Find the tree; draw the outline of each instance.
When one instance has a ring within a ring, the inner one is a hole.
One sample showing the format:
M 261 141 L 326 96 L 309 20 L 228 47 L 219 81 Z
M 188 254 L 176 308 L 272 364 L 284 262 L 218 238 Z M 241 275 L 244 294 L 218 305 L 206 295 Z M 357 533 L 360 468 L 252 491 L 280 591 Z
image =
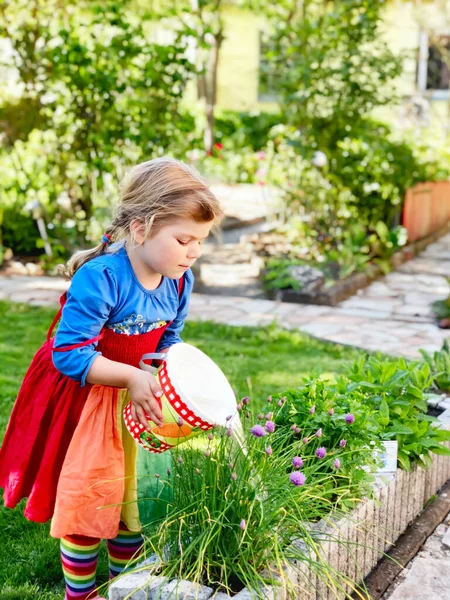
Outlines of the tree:
M 214 111 L 217 100 L 217 77 L 221 51 L 223 43 L 226 38 L 225 13 L 232 8 L 257 11 L 263 15 L 271 4 L 268 0 L 155 0 L 150 5 L 149 16 L 166 22 L 173 30 L 178 40 L 182 40 L 195 48 L 195 60 L 197 80 L 197 91 L 199 99 L 204 102 L 205 112 L 204 147 L 207 152 L 212 152 L 215 140 L 215 124 Z
M 390 50 L 381 33 L 382 11 L 386 0 L 337 0 L 325 3 L 321 0 L 286 0 L 273 7 L 271 17 L 274 28 L 271 35 L 273 50 L 267 55 L 278 75 L 281 103 L 286 121 L 302 129 L 313 128 L 316 134 L 328 143 L 336 142 L 346 125 L 369 115 L 374 108 L 391 103 L 395 94 L 391 83 L 402 71 L 401 59 Z
M 39 132 L 52 142 L 52 151 L 46 159 L 46 169 L 52 173 L 53 185 L 49 198 L 53 213 L 59 212 L 54 200 L 63 192 L 69 200 L 80 231 L 84 230 L 92 214 L 96 197 L 104 191 L 108 181 L 107 174 L 116 176 L 121 164 L 160 154 L 180 138 L 179 126 L 182 118 L 178 108 L 186 83 L 194 70 L 186 56 L 186 48 L 180 43 L 161 45 L 149 42 L 142 20 L 133 16 L 129 0 L 106 0 L 100 3 L 79 2 L 75 5 L 58 0 L 14 0 L 2 4 L 0 35 L 7 39 L 13 50 L 11 61 L 23 91 L 19 102 L 11 100 L 0 107 L 0 119 L 4 136 L 3 146 L 8 148 L 1 161 L 9 167 L 8 189 L 28 200 L 30 192 L 36 194 L 38 185 L 36 172 L 28 170 L 23 155 L 34 131 Z M 21 119 L 25 108 L 29 106 L 26 120 Z M 11 167 L 16 173 L 16 180 L 11 174 Z

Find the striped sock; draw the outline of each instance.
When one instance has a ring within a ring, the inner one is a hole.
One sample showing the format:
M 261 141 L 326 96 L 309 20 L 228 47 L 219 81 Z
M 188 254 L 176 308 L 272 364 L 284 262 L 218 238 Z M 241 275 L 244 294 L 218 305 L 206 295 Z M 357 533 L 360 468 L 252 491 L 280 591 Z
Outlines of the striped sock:
M 130 532 L 124 523 L 120 522 L 118 535 L 116 538 L 107 540 L 110 577 L 111 579 L 117 576 L 124 570 L 126 566 L 133 558 L 137 559 L 140 555 L 143 543 L 143 539 L 141 534 L 137 532 Z
M 66 593 L 65 600 L 87 600 L 96 596 L 96 589 L 95 580 L 100 540 L 96 538 L 92 538 L 80 535 L 68 535 L 61 539 L 60 545 L 62 565 L 66 586 Z

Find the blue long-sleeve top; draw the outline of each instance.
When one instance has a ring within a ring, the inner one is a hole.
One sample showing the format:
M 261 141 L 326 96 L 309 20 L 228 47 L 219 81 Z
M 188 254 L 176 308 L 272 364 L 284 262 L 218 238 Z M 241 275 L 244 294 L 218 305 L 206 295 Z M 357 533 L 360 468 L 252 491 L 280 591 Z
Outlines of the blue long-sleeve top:
M 179 298 L 179 281 L 163 277 L 159 287 L 153 290 L 148 290 L 142 286 L 135 274 L 123 244 L 114 244 L 107 253 L 85 263 L 75 274 L 68 290 L 54 344 L 55 348 L 70 346 L 97 337 L 104 326 L 119 334 L 128 335 L 139 335 L 170 323 L 160 340 L 157 350 L 159 351 L 181 341 L 180 334 L 183 328 L 188 309 L 188 303 L 194 282 L 193 273 L 189 269 L 185 275 L 181 296 Z M 53 363 L 61 373 L 85 385 L 88 372 L 95 358 L 101 353 L 96 350 L 97 343 L 64 352 L 53 352 Z

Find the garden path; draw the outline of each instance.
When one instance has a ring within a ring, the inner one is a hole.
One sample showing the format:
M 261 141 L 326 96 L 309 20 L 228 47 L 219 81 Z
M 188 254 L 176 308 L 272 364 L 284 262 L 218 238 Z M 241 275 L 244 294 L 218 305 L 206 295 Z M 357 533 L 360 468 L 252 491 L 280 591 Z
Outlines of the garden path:
M 431 309 L 431 302 L 446 297 L 450 291 L 446 278 L 450 276 L 450 232 L 412 260 L 403 264 L 399 269 L 372 284 L 336 307 L 282 303 L 276 301 L 227 296 L 222 297 L 197 294 L 193 294 L 189 315 L 189 319 L 211 320 L 232 325 L 257 326 L 277 322 L 283 327 L 300 330 L 319 338 L 372 351 L 379 350 L 389 354 L 415 358 L 420 357 L 419 347 L 432 351 L 439 349 L 444 339 L 450 336 L 450 330 L 442 330 L 437 327 Z M 47 305 L 56 304 L 61 293 L 66 289 L 68 284 L 61 279 L 52 277 L 0 276 L 0 298 L 37 305 Z
M 450 515 L 448 515 L 444 522 L 438 526 L 415 557 L 399 575 L 381 600 L 450 600 Z

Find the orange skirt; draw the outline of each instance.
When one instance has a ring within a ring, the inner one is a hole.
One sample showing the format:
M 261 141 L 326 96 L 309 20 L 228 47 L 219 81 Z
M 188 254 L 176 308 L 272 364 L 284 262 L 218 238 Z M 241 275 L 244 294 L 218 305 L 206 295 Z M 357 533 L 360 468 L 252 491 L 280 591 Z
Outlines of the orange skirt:
M 120 521 L 124 522 L 130 531 L 140 531 L 143 525 L 164 515 L 172 497 L 172 488 L 170 475 L 171 453 L 152 454 L 140 447 L 133 439 L 126 428 L 122 416 L 123 408 L 129 401 L 128 390 L 96 385 L 91 389 L 79 421 L 67 451 L 58 482 L 55 507 L 51 525 L 51 536 L 58 538 L 71 534 L 76 534 L 105 539 L 117 537 Z

